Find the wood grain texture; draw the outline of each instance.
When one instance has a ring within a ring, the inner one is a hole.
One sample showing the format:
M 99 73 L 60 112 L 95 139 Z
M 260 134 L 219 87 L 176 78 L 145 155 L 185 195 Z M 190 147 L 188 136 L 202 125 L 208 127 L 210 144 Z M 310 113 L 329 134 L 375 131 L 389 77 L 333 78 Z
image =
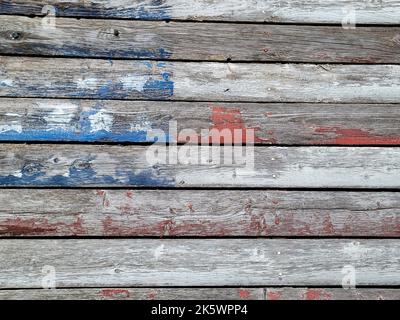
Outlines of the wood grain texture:
M 399 149 L 390 147 L 385 148 L 375 147 L 273 147 L 259 148 L 237 147 L 233 151 L 231 147 L 205 146 L 166 146 L 158 144 L 150 146 L 61 145 L 45 145 L 0 144 L 0 185 L 5 186 L 136 186 L 169 187 L 300 187 L 321 188 L 325 187 L 342 188 L 398 188 L 400 179 Z
M 166 237 L 189 236 L 201 237 L 208 236 L 285 236 L 296 237 L 311 236 L 340 237 L 344 236 L 361 237 L 400 237 L 400 193 L 392 192 L 346 192 L 280 191 L 187 190 L 48 190 L 2 189 L 0 193 L 0 236 L 113 236 L 145 236 Z
M 349 102 L 372 103 L 398 103 L 400 96 L 400 65 L 332 65 L 298 64 L 259 64 L 253 63 L 245 64 L 206 62 L 171 62 L 82 59 L 15 57 L 0 57 L 0 97 L 47 97 L 160 100 L 220 101 L 251 102 Z
M 400 300 L 400 289 L 359 288 L 346 290 L 341 288 L 293 288 L 289 287 L 279 288 L 250 288 L 246 287 L 240 288 L 138 288 L 99 288 L 77 289 L 55 289 L 51 290 L 41 289 L 0 290 L 0 299 L 5 300 L 115 300 L 213 300 L 265 300 L 307 300 Z M 265 289 L 267 295 L 263 295 Z
M 73 1 L 62 1 L 48 0 L 44 1 L 32 0 L 7 0 L 1 2 L 0 13 L 32 15 L 45 15 L 48 11 L 59 16 L 99 17 L 150 20 L 164 20 L 175 19 L 233 21 L 270 22 L 313 23 L 346 23 L 353 20 L 352 15 L 354 10 L 356 24 L 396 24 L 400 22 L 400 4 L 398 0 L 376 1 L 369 1 L 357 0 L 349 2 L 348 0 L 315 0 L 309 1 L 305 0 L 297 1 L 271 0 L 267 1 L 261 0 L 234 0 L 228 2 L 224 0 L 193 0 L 189 1 L 185 0 L 125 0 L 111 1 L 93 0 L 81 2 Z M 45 5 L 54 6 L 49 9 Z
M 110 288 L 88 289 L 31 289 L 9 290 L 0 290 L 0 299 L 3 300 L 92 300 L 264 300 L 264 289 L 260 288 L 142 288 Z
M 0 141 L 51 141 L 108 142 L 154 142 L 154 138 L 161 129 L 166 133 L 165 138 L 166 142 L 191 143 L 204 143 L 225 144 L 230 143 L 241 144 L 246 142 L 247 133 L 255 133 L 251 142 L 255 144 L 292 145 L 400 145 L 400 109 L 398 104 L 340 104 L 268 103 L 264 104 L 254 103 L 231 103 L 139 101 L 40 99 L 34 98 L 26 99 L 2 98 L 0 102 Z M 235 136 L 235 130 L 242 130 L 242 134 Z M 185 134 L 185 130 L 191 130 L 191 135 Z
M 249 24 L 191 23 L 131 21 L 57 18 L 54 22 L 55 26 L 51 29 L 40 17 L 0 16 L 2 23 L 0 35 L 0 54 L 9 54 L 84 57 L 159 59 L 165 59 L 223 61 L 260 61 L 303 62 L 400 63 L 400 27 L 359 27 L 355 29 L 344 29 L 340 27 L 324 26 L 262 25 Z
M 0 287 L 5 289 L 10 288 L 41 288 L 43 284 L 43 267 L 51 266 L 55 272 L 55 286 L 59 288 L 68 287 L 189 286 L 272 286 L 279 285 L 342 286 L 343 272 L 349 265 L 355 268 L 357 286 L 399 285 L 400 240 L 360 240 L 263 239 L 119 239 L 90 239 L 34 240 L 8 239 L 2 241 L 0 253 Z
M 400 289 L 356 288 L 351 289 L 335 288 L 293 288 L 287 287 L 285 288 L 266 288 L 266 299 L 269 300 L 400 300 Z

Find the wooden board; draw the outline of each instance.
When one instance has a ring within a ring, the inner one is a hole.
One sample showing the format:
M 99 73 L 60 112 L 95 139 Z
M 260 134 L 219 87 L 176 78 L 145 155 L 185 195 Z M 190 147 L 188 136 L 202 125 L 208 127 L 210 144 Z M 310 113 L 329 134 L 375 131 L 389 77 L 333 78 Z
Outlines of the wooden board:
M 365 147 L 361 148 L 347 147 L 276 147 L 254 148 L 254 154 L 251 147 L 236 147 L 234 157 L 231 147 L 205 146 L 166 146 L 158 144 L 150 146 L 61 145 L 44 145 L 0 144 L 0 186 L 101 186 L 196 187 L 277 187 L 284 188 L 295 187 L 322 188 L 326 187 L 339 188 L 398 188 L 400 179 L 400 149 L 394 148 Z
M 400 300 L 400 289 L 374 288 L 356 288 L 352 289 L 334 288 L 266 288 L 266 299 L 269 300 Z
M 101 300 L 202 299 L 330 300 L 335 299 L 400 299 L 400 122 L 400 0 L 377 1 L 319 0 L 306 1 L 262 0 L 96 0 L 74 1 L 8 0 L 0 2 L 0 209 L 0 299 L 92 299 Z M 340 288 L 352 269 L 357 289 L 345 290 Z M 55 290 L 41 289 L 51 283 L 49 268 L 55 272 Z M 231 142 L 238 144 L 232 159 Z
M 96 300 L 264 300 L 264 288 L 101 288 L 99 289 L 55 289 L 51 290 L 41 289 L 1 290 L 0 291 L 0 299 L 3 300 Z
M 208 190 L 53 190 L 2 189 L 0 193 L 0 235 L 4 237 L 11 236 L 102 236 L 110 237 L 127 236 L 146 236 L 165 237 L 188 236 L 196 237 L 213 236 L 281 236 L 300 237 L 307 236 L 342 237 L 346 236 L 357 237 L 400 237 L 400 192 L 347 192 L 297 191 L 256 191 Z
M 215 0 L 211 2 L 207 0 L 166 0 L 162 1 L 156 0 L 115 0 L 63 1 L 48 0 L 44 1 L 30 0 L 5 0 L 0 4 L 0 13 L 32 15 L 43 15 L 49 12 L 58 16 L 74 16 L 152 20 L 166 20 L 175 19 L 232 21 L 267 22 L 314 23 L 334 23 L 339 24 L 353 21 L 352 15 L 356 14 L 356 24 L 400 24 L 400 4 L 398 0 L 382 1 L 371 1 L 355 0 L 350 3 L 346 0 L 305 0 L 295 1 L 273 0 L 266 1 L 262 0 L 235 0 L 227 2 L 226 0 Z M 47 4 L 53 6 L 44 8 Z
M 400 99 L 400 65 L 323 65 L 301 64 L 248 64 L 204 62 L 193 62 L 119 61 L 91 59 L 82 59 L 15 57 L 0 57 L 0 96 L 9 97 L 44 97 L 126 99 L 165 100 L 260 102 L 349 102 L 378 103 L 398 103 Z
M 242 288 L 110 288 L 76 289 L 55 289 L 51 290 L 39 289 L 0 290 L 0 299 L 5 300 L 116 300 L 197 300 L 262 300 L 265 298 L 268 300 L 381 300 L 400 300 L 400 290 L 394 289 L 360 288 L 347 290 L 340 288 L 292 288 L 288 287 L 282 288 L 252 288 L 244 287 Z
M 41 288 L 43 284 L 43 266 L 55 270 L 55 287 L 75 287 L 182 286 L 273 286 L 278 285 L 341 286 L 343 277 L 351 265 L 356 269 L 356 284 L 360 286 L 400 285 L 399 263 L 400 255 L 400 239 L 376 240 L 354 239 L 350 240 L 272 239 L 131 239 L 118 240 L 112 239 L 28 240 L 3 240 L 0 253 L 0 288 Z
M 1 54 L 118 58 L 161 59 L 224 61 L 259 61 L 304 62 L 385 63 L 400 63 L 400 27 L 360 27 L 350 30 L 339 27 L 325 26 L 260 25 L 253 24 L 199 23 L 158 22 L 85 19 L 72 19 L 56 18 L 54 29 L 43 23 L 43 19 L 4 15 L 0 17 L 2 24 L 0 50 Z
M 40 99 L 26 99 L 2 98 L 0 102 L 0 141 L 67 141 L 90 142 L 154 142 L 154 137 L 160 129 L 166 132 L 166 141 L 184 143 L 246 143 L 247 134 L 255 134 L 251 142 L 256 144 L 293 145 L 400 145 L 400 109 L 398 104 L 315 104 L 293 103 L 284 104 L 276 103 L 230 103 L 139 101 Z M 243 130 L 242 134 L 235 136 L 235 130 Z M 184 132 L 189 129 L 193 133 L 188 137 Z M 223 139 L 217 133 L 222 133 Z

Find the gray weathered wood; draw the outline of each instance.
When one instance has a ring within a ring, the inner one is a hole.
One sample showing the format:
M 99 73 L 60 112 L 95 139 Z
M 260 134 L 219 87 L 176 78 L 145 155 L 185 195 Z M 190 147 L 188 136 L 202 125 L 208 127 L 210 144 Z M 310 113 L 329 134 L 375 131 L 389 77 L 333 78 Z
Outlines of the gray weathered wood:
M 53 270 L 55 274 L 55 286 L 59 288 L 66 287 L 81 287 L 176 286 L 271 286 L 280 285 L 341 286 L 343 279 L 347 279 L 350 266 L 354 267 L 356 272 L 356 284 L 361 286 L 400 285 L 400 240 L 391 239 L 383 240 L 354 240 L 268 239 L 127 239 L 120 240 L 110 239 L 28 240 L 14 239 L 1 241 L 0 254 L 0 288 L 39 288 L 50 283 L 46 270 Z
M 264 289 L 260 288 L 142 288 L 110 288 L 88 289 L 31 289 L 9 290 L 0 290 L 0 299 L 3 300 L 92 300 L 264 300 Z
M 351 288 L 347 289 L 339 288 L 293 288 L 288 287 L 284 288 L 266 288 L 266 299 L 269 300 L 400 300 L 400 289 L 375 288 Z
M 203 62 L 192 62 L 118 61 L 92 59 L 82 59 L 15 57 L 0 57 L 0 96 L 17 97 L 54 97 L 165 100 L 176 100 L 258 102 L 336 102 L 397 103 L 400 99 L 400 65 L 328 65 L 296 64 L 246 64 Z
M 139 288 L 99 288 L 78 289 L 38 289 L 0 290 L 0 299 L 5 300 L 115 300 L 193 300 L 264 300 L 264 291 L 266 291 L 266 300 L 400 300 L 400 289 L 359 288 L 346 290 L 342 288 L 293 288 L 289 287 L 281 288 L 174 288 Z
M 153 142 L 157 130 L 171 131 L 168 135 L 168 142 L 187 143 L 187 138 L 183 131 L 189 129 L 195 133 L 190 136 L 190 143 L 207 142 L 220 143 L 233 141 L 222 139 L 212 133 L 216 130 L 227 132 L 233 137 L 236 130 L 243 130 L 243 134 L 234 139 L 234 143 L 246 142 L 246 130 L 254 131 L 254 144 L 315 145 L 400 145 L 400 105 L 388 104 L 314 104 L 292 103 L 287 104 L 271 103 L 267 104 L 249 103 L 166 102 L 159 101 L 149 102 L 144 101 L 84 100 L 61 100 L 31 98 L 27 99 L 1 98 L 0 103 L 0 141 L 74 141 L 89 142 L 93 141 L 130 142 Z M 176 121 L 177 132 L 172 132 Z
M 289 236 L 293 237 L 314 236 L 341 236 L 400 237 L 400 193 L 392 192 L 340 192 L 282 191 L 182 190 L 47 190 L 4 189 L 0 191 L 0 235 L 4 237 L 13 236 L 150 236 L 164 237 L 185 236 Z
M 230 147 L 192 146 L 165 147 L 164 145 L 140 146 L 70 145 L 30 145 L 0 144 L 0 186 L 137 186 L 166 187 L 303 187 L 372 188 L 398 188 L 400 184 L 400 149 L 391 147 L 384 148 L 378 147 L 271 147 L 259 148 L 243 147 L 236 147 L 234 157 Z
M 274 0 L 212 0 L 167 0 L 163 1 L 151 0 L 116 0 L 62 1 L 48 0 L 44 1 L 32 0 L 7 0 L 1 2 L 0 13 L 34 15 L 43 15 L 47 13 L 59 16 L 110 17 L 131 19 L 152 20 L 186 19 L 195 20 L 242 21 L 308 23 L 320 23 L 395 24 L 400 23 L 400 4 L 398 0 L 373 1 L 357 0 L 352 1 L 346 0 L 306 0 L 296 1 Z
M 4 15 L 0 17 L 2 24 L 0 32 L 0 53 L 7 54 L 120 58 L 203 60 L 223 61 L 229 59 L 233 61 L 340 62 L 363 63 L 400 63 L 400 27 L 360 27 L 349 30 L 340 27 L 324 26 L 311 26 L 197 23 L 171 23 L 84 19 L 78 20 L 74 19 L 56 18 L 54 29 L 43 23 L 43 19 Z

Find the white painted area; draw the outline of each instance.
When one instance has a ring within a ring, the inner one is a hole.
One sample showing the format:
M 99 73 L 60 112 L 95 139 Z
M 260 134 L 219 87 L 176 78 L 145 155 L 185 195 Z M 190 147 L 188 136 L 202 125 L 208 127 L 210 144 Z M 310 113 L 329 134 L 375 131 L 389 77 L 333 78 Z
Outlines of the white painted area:
M 0 80 L 0 87 L 2 86 L 6 86 L 11 87 L 13 84 L 13 80 L 11 79 L 3 79 L 5 80 Z
M 264 253 L 261 252 L 258 248 L 254 248 L 251 252 L 249 260 L 252 261 L 259 262 L 263 262 L 267 260 Z
M 149 75 L 128 75 L 121 78 L 121 82 L 122 82 L 124 88 L 130 90 L 135 90 L 141 92 L 142 92 L 146 83 L 149 79 Z
M 21 178 L 23 175 L 21 171 L 15 171 L 10 174 L 13 176 L 19 178 Z
M 139 114 L 136 118 L 134 123 L 131 123 L 130 127 L 130 131 L 134 132 L 139 131 L 144 131 L 146 132 L 152 130 L 152 125 L 151 121 L 149 121 L 147 116 L 144 114 Z
M 17 118 L 21 118 L 21 114 L 10 113 L 6 113 L 5 116 L 4 122 L 0 124 L 0 133 L 10 132 L 14 132 L 21 133 L 23 130 L 21 120 Z
M 45 110 L 49 108 L 52 112 L 45 114 L 43 118 L 44 118 L 48 125 L 47 132 L 55 129 L 59 129 L 60 126 L 68 128 L 70 123 L 75 115 L 79 108 L 77 104 L 66 102 L 54 102 L 50 103 L 41 101 L 37 103 L 39 107 Z
M 14 121 L 8 124 L 0 124 L 0 133 L 11 132 L 23 133 L 21 132 L 23 131 L 21 123 L 17 121 L 14 122 Z
M 165 248 L 164 244 L 161 244 L 161 245 L 157 247 L 154 251 L 154 257 L 157 262 L 164 253 L 164 246 Z
M 361 245 L 359 241 L 353 241 L 343 246 L 343 254 L 355 259 L 360 259 L 366 256 L 368 252 L 368 248 L 367 248 L 362 245 Z
M 89 78 L 85 79 L 81 78 L 79 78 L 75 80 L 77 84 L 77 87 L 81 89 L 89 89 L 96 88 L 98 81 L 96 78 Z
M 109 113 L 106 112 L 106 110 L 102 109 L 100 110 L 94 114 L 93 114 L 88 117 L 90 122 L 90 132 L 106 131 L 108 132 L 112 130 L 111 129 L 113 122 L 113 116 Z

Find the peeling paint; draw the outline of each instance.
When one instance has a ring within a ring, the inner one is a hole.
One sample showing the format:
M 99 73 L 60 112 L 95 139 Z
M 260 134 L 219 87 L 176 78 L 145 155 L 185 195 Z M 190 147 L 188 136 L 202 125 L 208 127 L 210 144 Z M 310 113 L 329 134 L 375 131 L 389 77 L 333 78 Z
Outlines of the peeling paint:
M 165 247 L 163 243 L 162 245 L 161 245 L 154 250 L 154 257 L 157 262 L 165 252 Z
M 101 292 L 101 296 L 104 298 L 119 299 L 128 298 L 130 297 L 130 293 L 128 289 L 102 289 Z
M 242 299 L 250 299 L 251 295 L 250 291 L 246 289 L 240 289 L 238 290 L 239 296 L 239 298 Z
M 9 87 L 13 86 L 13 80 L 11 79 L 3 79 L 5 80 L 0 80 L 0 87 Z
M 77 78 L 76 81 L 77 87 L 81 89 L 91 89 L 96 88 L 97 84 L 98 84 L 98 80 L 95 78 L 86 78 L 88 79 L 82 78 Z
M 275 143 L 275 139 L 271 138 L 260 138 L 255 134 L 259 131 L 259 127 L 247 127 L 245 123 L 242 118 L 240 109 L 227 108 L 220 106 L 213 106 L 211 118 L 212 126 L 210 129 L 211 136 L 210 138 L 210 142 L 219 143 L 233 143 L 251 143 L 258 142 L 271 143 Z M 222 131 L 227 130 L 231 134 L 227 136 L 232 136 L 231 140 L 225 138 L 225 137 L 221 138 L 219 132 L 224 132 Z M 240 133 L 238 137 L 235 132 Z M 214 130 L 216 130 L 214 134 Z
M 76 235 L 86 235 L 88 232 L 84 226 L 84 222 L 82 216 L 76 216 L 75 221 L 70 223 L 60 222 L 51 222 L 46 218 L 24 218 L 20 217 L 12 218 L 8 218 L 0 222 L 0 234 L 4 234 L 13 236 L 44 235 L 61 235 L 61 234 L 78 236 Z
M 105 131 L 107 132 L 111 131 L 111 130 L 113 123 L 113 116 L 105 110 L 104 109 L 100 109 L 95 113 L 89 115 L 90 127 L 90 132 L 92 133 L 101 131 Z
M 282 296 L 282 293 L 278 291 L 273 291 L 268 289 L 266 295 L 267 300 L 280 300 Z
M 146 84 L 149 80 L 151 78 L 147 75 L 128 75 L 121 78 L 121 82 L 122 82 L 124 88 L 128 90 L 135 90 L 141 92 L 143 91 Z
M 307 289 L 305 293 L 303 295 L 303 299 L 308 300 L 330 300 L 332 299 L 332 295 L 324 290 L 322 289 Z
M 314 142 L 320 144 L 351 145 L 400 145 L 400 136 L 388 136 L 375 134 L 371 132 L 373 130 L 351 129 L 344 128 L 337 126 L 321 126 L 313 128 L 314 134 L 321 135 L 321 139 Z M 328 137 L 332 136 L 332 138 Z

